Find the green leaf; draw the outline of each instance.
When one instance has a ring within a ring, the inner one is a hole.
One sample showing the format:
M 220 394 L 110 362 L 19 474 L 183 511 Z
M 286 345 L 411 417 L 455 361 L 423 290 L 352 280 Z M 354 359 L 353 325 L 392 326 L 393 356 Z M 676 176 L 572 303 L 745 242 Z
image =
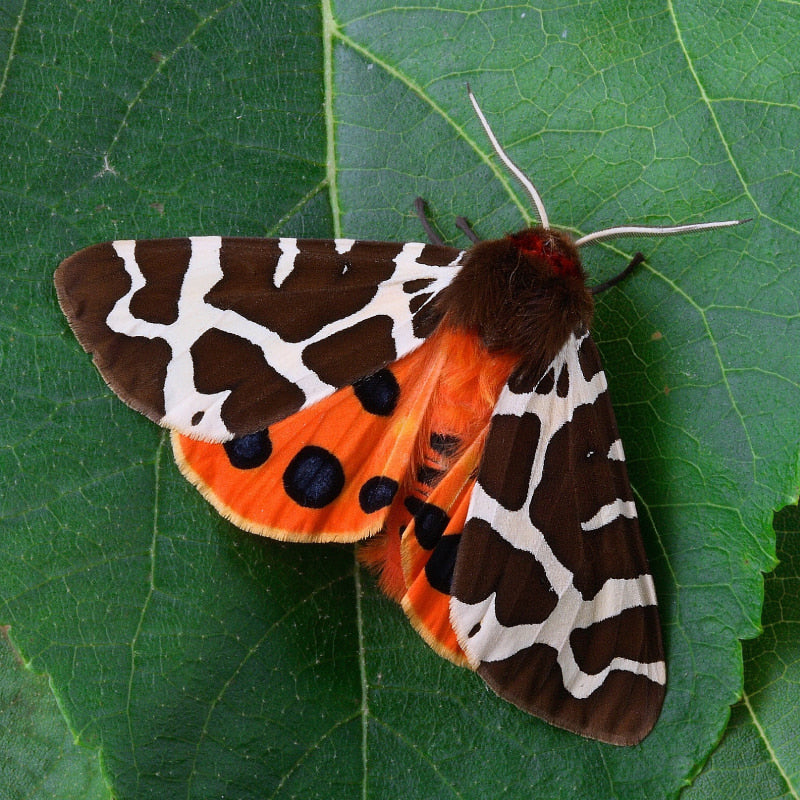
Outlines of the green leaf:
M 697 771 L 721 735 L 743 680 L 739 639 L 758 632 L 763 571 L 775 563 L 771 511 L 797 497 L 800 303 L 797 173 L 797 10 L 789 4 L 709 8 L 701 3 L 453 3 L 443 6 L 395 2 L 288 3 L 247 0 L 238 4 L 20 0 L 0 10 L 0 39 L 6 57 L 0 87 L 4 157 L 0 163 L 4 232 L 0 252 L 2 422 L 0 524 L 0 619 L 35 670 L 48 673 L 59 705 L 80 742 L 100 750 L 110 790 L 117 797 L 670 797 Z M 452 219 L 465 213 L 482 237 L 496 236 L 529 222 L 531 211 L 493 156 L 464 95 L 468 79 L 505 147 L 541 190 L 553 224 L 581 233 L 620 223 L 660 224 L 754 216 L 746 227 L 690 237 L 592 248 L 585 259 L 595 281 L 614 275 L 639 245 L 648 262 L 633 278 L 599 298 L 594 330 L 605 362 L 659 594 L 669 661 L 669 690 L 661 721 L 641 746 L 627 750 L 589 742 L 528 717 L 489 693 L 477 677 L 437 658 L 357 567 L 350 548 L 288 546 L 242 534 L 217 517 L 176 473 L 163 434 L 112 397 L 72 337 L 56 303 L 51 274 L 62 257 L 96 240 L 208 233 L 420 239 L 411 200 L 422 194 L 447 239 L 460 242 Z
M 754 800 L 770 798 L 796 798 L 800 793 L 800 731 L 797 723 L 800 704 L 800 509 L 792 506 L 776 517 L 780 563 L 774 574 L 767 577 L 763 619 L 764 633 L 759 639 L 745 643 L 745 680 L 743 700 L 735 706 L 726 735 L 692 788 L 683 795 L 684 800 L 728 800 L 739 797 Z
M 76 746 L 44 676 L 37 676 L 25 668 L 3 630 L 0 639 L 0 771 L 0 786 L 5 800 L 31 800 L 57 797 L 63 800 L 99 800 L 110 797 L 101 774 L 96 753 Z

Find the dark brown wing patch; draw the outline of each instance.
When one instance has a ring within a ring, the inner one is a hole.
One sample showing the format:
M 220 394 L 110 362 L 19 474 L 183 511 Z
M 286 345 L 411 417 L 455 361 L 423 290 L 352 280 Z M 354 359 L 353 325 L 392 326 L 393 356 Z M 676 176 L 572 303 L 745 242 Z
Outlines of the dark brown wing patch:
M 663 700 L 666 676 L 655 592 L 641 539 L 621 446 L 596 348 L 587 334 L 571 338 L 538 383 L 527 395 L 518 392 L 519 386 L 506 387 L 495 411 L 467 518 L 452 581 L 451 620 L 460 645 L 473 666 L 497 693 L 525 710 L 569 730 L 619 745 L 641 741 L 657 720 Z M 524 471 L 524 480 L 512 474 L 517 466 Z
M 197 237 L 148 241 L 118 241 L 87 248 L 64 261 L 54 276 L 61 305 L 82 346 L 91 354 L 107 382 L 125 402 L 161 424 L 198 439 L 224 441 L 252 433 L 372 373 L 415 349 L 435 328 L 439 318 L 430 301 L 454 278 L 462 252 L 451 248 L 413 243 L 397 244 L 348 240 L 254 239 Z

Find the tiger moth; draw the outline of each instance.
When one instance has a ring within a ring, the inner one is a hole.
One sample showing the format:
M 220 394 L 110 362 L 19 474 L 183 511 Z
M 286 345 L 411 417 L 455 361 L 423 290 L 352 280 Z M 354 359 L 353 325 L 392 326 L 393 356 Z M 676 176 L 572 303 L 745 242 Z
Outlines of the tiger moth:
M 665 695 L 666 669 L 656 599 L 607 385 L 590 329 L 595 289 L 588 288 L 578 251 L 587 244 L 621 236 L 666 235 L 740 224 L 739 220 L 659 228 L 628 226 L 605 229 L 574 240 L 551 227 L 538 192 L 503 150 L 470 90 L 469 98 L 497 155 L 522 184 L 536 208 L 539 224 L 498 240 L 476 241 L 467 251 L 445 245 L 420 213 L 431 243 L 208 237 L 118 241 L 90 246 L 63 261 L 54 275 L 59 302 L 79 342 L 120 399 L 170 431 L 178 468 L 222 514 L 247 531 L 282 540 L 318 542 L 360 542 L 359 559 L 378 573 L 381 588 L 400 603 L 415 628 L 436 653 L 476 671 L 497 694 L 528 712 L 575 733 L 619 745 L 637 744 L 651 731 Z M 624 274 L 643 258 L 638 253 Z

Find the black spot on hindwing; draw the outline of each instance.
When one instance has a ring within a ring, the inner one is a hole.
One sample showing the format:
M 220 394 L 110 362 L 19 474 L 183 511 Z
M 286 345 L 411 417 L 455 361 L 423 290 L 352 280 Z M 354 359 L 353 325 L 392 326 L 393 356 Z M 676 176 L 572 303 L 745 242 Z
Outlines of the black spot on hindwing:
M 233 467 L 244 470 L 262 466 L 272 453 L 272 446 L 267 429 L 259 432 L 243 436 L 224 443 L 223 446 L 230 462 Z
M 392 502 L 398 490 L 398 482 L 390 477 L 382 476 L 375 476 L 366 481 L 362 486 L 359 492 L 359 504 L 362 510 L 366 513 L 372 513 L 390 505 Z
M 324 507 L 336 499 L 344 488 L 345 476 L 341 463 L 332 453 L 318 446 L 309 445 L 304 447 L 296 454 L 287 467 L 283 476 L 283 485 L 288 496 L 300 506 L 318 509 Z
M 395 410 L 400 394 L 400 388 L 394 374 L 388 369 L 382 369 L 375 373 L 357 381 L 353 385 L 353 390 L 365 411 L 378 416 L 389 416 Z
M 461 534 L 455 534 L 441 537 L 430 556 L 425 566 L 425 571 L 428 582 L 435 589 L 447 595 L 451 594 L 451 587 L 455 565 L 461 539 Z
M 444 510 L 435 505 L 423 501 L 410 495 L 404 502 L 405 506 L 414 517 L 415 524 L 414 533 L 421 547 L 427 550 L 432 550 L 440 540 L 449 522 L 449 517 Z

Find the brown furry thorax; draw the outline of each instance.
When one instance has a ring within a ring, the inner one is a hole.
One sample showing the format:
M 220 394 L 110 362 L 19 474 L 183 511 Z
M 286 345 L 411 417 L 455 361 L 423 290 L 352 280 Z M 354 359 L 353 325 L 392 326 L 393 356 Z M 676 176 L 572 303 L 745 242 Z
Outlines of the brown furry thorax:
M 565 233 L 534 226 L 498 240 L 478 242 L 466 253 L 461 270 L 437 301 L 438 309 L 444 316 L 444 323 L 476 332 L 488 350 L 511 352 L 519 358 L 521 367 L 527 372 L 544 369 L 561 349 L 571 333 L 590 326 L 593 313 L 593 297 L 585 282 L 585 276 L 576 247 Z

